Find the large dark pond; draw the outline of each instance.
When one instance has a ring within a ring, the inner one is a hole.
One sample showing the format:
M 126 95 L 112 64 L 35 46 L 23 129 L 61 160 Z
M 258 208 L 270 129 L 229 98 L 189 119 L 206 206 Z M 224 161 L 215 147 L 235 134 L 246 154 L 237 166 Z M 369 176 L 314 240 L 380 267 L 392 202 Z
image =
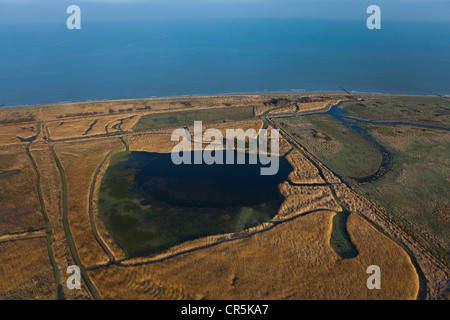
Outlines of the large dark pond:
M 276 214 L 283 200 L 278 188 L 279 184 L 286 180 L 291 168 L 284 158 L 279 158 L 279 172 L 272 176 L 260 175 L 261 164 L 250 165 L 246 155 L 246 165 L 174 165 L 169 154 L 162 154 L 142 152 L 123 152 L 113 156 L 101 184 L 99 199 L 99 212 L 113 238 L 129 257 L 146 255 L 162 251 L 182 242 L 206 236 L 240 231 L 269 220 Z

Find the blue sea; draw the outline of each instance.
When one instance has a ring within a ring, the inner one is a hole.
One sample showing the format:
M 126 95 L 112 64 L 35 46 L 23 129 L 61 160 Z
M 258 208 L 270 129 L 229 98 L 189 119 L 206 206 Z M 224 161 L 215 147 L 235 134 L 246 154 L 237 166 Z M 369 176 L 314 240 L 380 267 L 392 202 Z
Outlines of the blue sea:
M 70 102 L 180 96 L 280 92 L 353 92 L 419 95 L 450 95 L 450 23 L 423 23 L 383 21 L 381 30 L 368 30 L 365 21 L 339 21 L 276 19 L 225 19 L 181 20 L 108 23 L 95 22 L 82 24 L 82 30 L 68 30 L 65 24 L 46 24 L 0 25 L 0 106 L 18 106 Z

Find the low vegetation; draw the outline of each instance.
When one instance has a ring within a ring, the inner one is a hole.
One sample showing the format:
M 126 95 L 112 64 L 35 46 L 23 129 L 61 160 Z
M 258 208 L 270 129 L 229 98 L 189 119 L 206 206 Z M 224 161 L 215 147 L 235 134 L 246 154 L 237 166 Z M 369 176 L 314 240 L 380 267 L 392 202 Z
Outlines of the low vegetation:
M 310 116 L 276 119 L 276 122 L 281 126 L 292 132 L 296 139 L 302 144 L 321 161 L 329 167 L 344 176 L 357 178 L 368 176 L 376 172 L 382 161 L 381 153 L 356 133 L 342 124 L 339 120 L 335 119 L 328 115 L 313 115 Z
M 392 241 L 378 232 L 358 216 L 349 217 L 349 234 L 358 247 L 359 255 L 353 259 L 342 259 L 332 249 L 329 244 L 333 213 L 324 211 L 310 214 L 278 225 L 264 232 L 257 233 L 247 238 L 233 240 L 158 262 L 121 267 L 112 265 L 99 268 L 88 272 L 106 299 L 261 299 L 412 299 L 416 299 L 419 285 L 417 274 L 406 253 Z M 366 268 L 376 261 L 383 271 L 383 290 L 368 290 L 365 284 L 367 279 Z
M 351 104 L 345 108 L 348 112 L 348 116 L 375 121 L 400 121 L 445 127 L 450 129 L 450 100 L 446 99 L 433 97 L 428 98 L 408 97 L 391 97 L 388 99 L 384 98 L 372 99 Z
M 444 297 L 448 278 L 449 225 L 448 214 L 449 167 L 450 163 L 448 130 L 364 123 L 359 123 L 374 140 L 392 153 L 393 161 L 389 171 L 380 179 L 362 184 L 351 178 L 370 175 L 379 167 L 381 157 L 378 150 L 359 135 L 328 114 L 306 115 L 315 112 L 325 112 L 338 101 L 347 100 L 347 116 L 370 120 L 391 121 L 396 119 L 448 128 L 448 103 L 445 99 L 342 95 L 279 95 L 208 97 L 92 102 L 7 110 L 0 108 L 0 274 L 5 276 L 0 283 L 0 299 L 312 299 L 407 299 Z M 284 199 L 276 215 L 252 228 L 243 227 L 226 233 L 206 236 L 183 242 L 155 255 L 129 258 L 112 237 L 110 227 L 100 219 L 101 183 L 109 165 L 116 163 L 115 153 L 141 151 L 168 154 L 176 143 L 170 139 L 173 128 L 186 126 L 191 133 L 194 120 L 203 120 L 205 129 L 216 126 L 221 132 L 229 128 L 279 128 L 282 135 L 280 150 L 294 168 L 278 189 Z M 67 280 L 66 267 L 75 264 L 82 266 L 82 289 L 74 291 L 57 285 Z M 382 268 L 382 290 L 368 290 L 366 268 L 374 263 Z
M 382 127 L 378 126 L 371 126 L 371 133 L 376 139 L 393 153 L 394 160 L 391 171 L 382 180 L 358 186 L 357 189 L 366 194 L 369 198 L 374 200 L 389 212 L 395 220 L 409 230 L 437 254 L 440 260 L 449 263 L 450 241 L 450 204 L 448 195 L 450 188 L 450 141 L 449 132 L 403 126 Z
M 201 121 L 207 123 L 244 120 L 249 119 L 253 117 L 253 106 L 246 106 L 248 107 L 214 109 L 198 110 L 179 112 L 166 113 L 146 115 L 142 117 L 132 130 L 136 131 L 166 128 L 177 128 L 192 125 L 194 121 Z
M 346 259 L 350 259 L 355 257 L 358 255 L 358 251 L 352 242 L 349 236 L 347 228 L 347 222 L 350 212 L 345 210 L 340 212 L 337 212 L 333 218 L 333 227 L 330 238 L 330 245 L 333 249 L 341 258 Z

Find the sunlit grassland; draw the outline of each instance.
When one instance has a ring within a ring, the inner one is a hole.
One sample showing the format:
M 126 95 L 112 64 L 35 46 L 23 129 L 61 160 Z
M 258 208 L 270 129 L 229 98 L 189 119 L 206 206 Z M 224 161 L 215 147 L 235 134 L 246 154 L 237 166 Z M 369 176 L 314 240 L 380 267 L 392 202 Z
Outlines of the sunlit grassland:
M 0 170 L 0 179 L 9 177 L 10 176 L 17 174 L 21 171 L 19 170 Z
M 347 223 L 349 235 L 359 251 L 358 256 L 352 259 L 341 259 L 329 245 L 334 213 L 329 211 L 322 211 L 309 214 L 278 225 L 264 232 L 257 233 L 250 237 L 226 242 L 153 263 L 122 267 L 111 265 L 88 272 L 106 299 L 254 299 L 258 300 L 271 299 L 415 299 L 418 291 L 418 277 L 407 255 L 397 244 L 374 229 L 363 219 L 357 215 L 350 215 Z M 365 271 L 369 265 L 375 263 L 383 270 L 383 290 L 368 290 L 366 286 L 367 275 Z
M 392 98 L 377 98 L 366 101 L 353 103 L 344 108 L 348 111 L 348 116 L 366 120 L 381 121 L 399 121 L 446 127 L 450 127 L 450 101 L 447 99 L 437 98 L 403 97 Z
M 243 120 L 249 119 L 253 117 L 253 106 L 245 106 L 243 107 L 223 108 L 199 110 L 191 110 L 187 111 L 153 114 L 143 116 L 133 128 L 134 131 L 138 131 L 152 129 L 156 129 L 188 126 L 193 125 L 194 121 L 201 121 L 205 123 Z
M 448 260 L 448 254 L 450 247 L 450 221 L 449 217 L 450 209 L 449 197 L 450 189 L 450 141 L 448 132 L 424 129 L 419 129 L 403 126 L 392 127 L 372 126 L 371 133 L 376 139 L 393 153 L 393 165 L 391 171 L 381 180 L 372 183 L 357 186 L 357 188 L 365 193 L 388 210 L 396 220 L 412 223 L 416 226 L 414 233 L 430 244 L 433 249 L 439 253 L 440 257 Z
M 304 145 L 311 152 L 321 161 L 330 168 L 345 176 L 358 178 L 371 175 L 376 171 L 381 163 L 382 157 L 378 150 L 376 149 L 360 136 L 345 126 L 338 120 L 328 115 L 313 115 L 311 116 L 277 119 L 277 122 L 293 133 L 300 143 Z
M 34 299 L 43 300 L 50 300 L 55 298 L 55 292 L 56 288 L 54 275 L 52 273 L 52 267 L 50 262 L 45 238 L 39 238 L 1 243 L 0 248 L 0 273 L 1 277 L 0 286 L 0 300 L 30 300 Z

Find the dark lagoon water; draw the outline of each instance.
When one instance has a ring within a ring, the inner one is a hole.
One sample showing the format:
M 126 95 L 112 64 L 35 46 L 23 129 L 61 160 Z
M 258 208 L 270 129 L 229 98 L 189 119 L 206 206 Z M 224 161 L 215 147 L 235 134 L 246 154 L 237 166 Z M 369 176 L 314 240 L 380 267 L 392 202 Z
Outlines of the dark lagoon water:
M 0 105 L 12 106 L 99 100 L 241 93 L 327 91 L 347 91 L 420 95 L 449 95 L 450 81 L 450 23 L 421 23 L 384 21 L 382 30 L 367 30 L 366 21 L 341 21 L 278 19 L 217 19 L 189 20 L 181 20 L 115 23 L 84 22 L 80 31 L 67 30 L 64 21 L 60 24 L 1 25 L 0 37 Z
M 278 174 L 271 176 L 260 176 L 261 164 L 249 165 L 247 155 L 245 165 L 173 165 L 170 154 L 163 154 L 140 152 L 123 152 L 113 156 L 110 165 L 103 178 L 99 198 L 99 212 L 114 239 L 129 256 L 139 256 L 162 251 L 182 242 L 210 235 L 237 232 L 270 220 L 277 212 L 284 199 L 278 190 L 278 185 L 287 179 L 289 173 L 292 169 L 285 159 L 281 157 Z

